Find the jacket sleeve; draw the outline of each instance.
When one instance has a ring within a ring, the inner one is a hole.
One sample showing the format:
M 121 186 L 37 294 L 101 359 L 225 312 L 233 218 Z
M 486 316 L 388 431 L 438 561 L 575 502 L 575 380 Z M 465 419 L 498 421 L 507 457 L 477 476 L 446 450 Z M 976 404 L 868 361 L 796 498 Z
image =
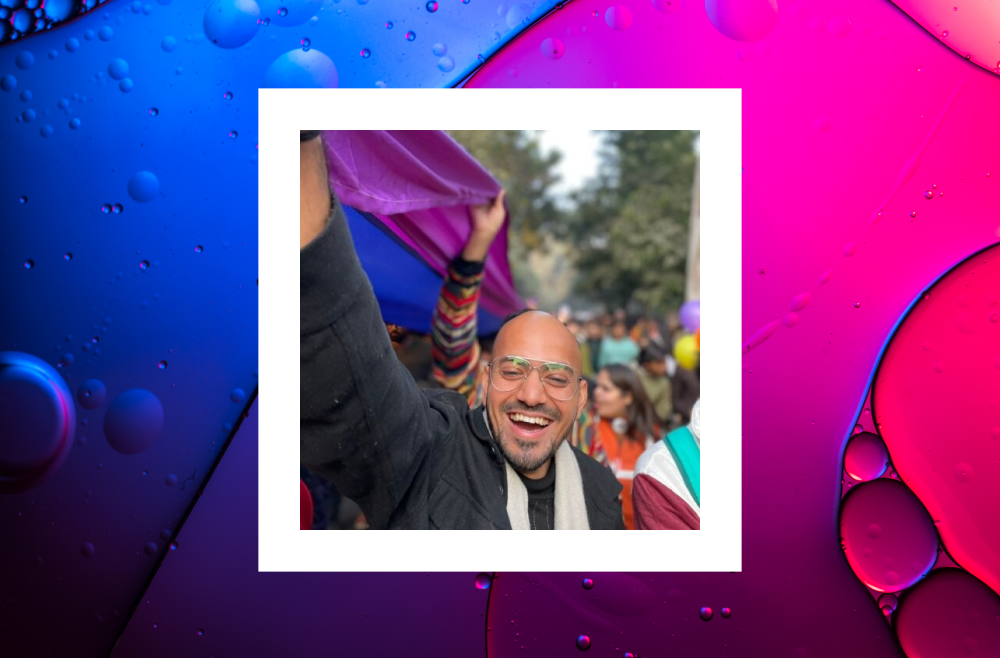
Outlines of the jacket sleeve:
M 667 486 L 648 475 L 638 474 L 633 481 L 632 496 L 634 515 L 636 528 L 640 530 L 700 530 L 700 517 L 684 501 Z
M 445 388 L 457 391 L 468 399 L 471 406 L 474 402 L 480 356 L 480 346 L 477 339 L 477 312 L 483 273 L 484 263 L 467 261 L 458 256 L 450 265 L 433 314 L 431 336 L 432 342 L 433 378 Z
M 372 287 L 360 266 L 340 203 L 335 201 L 326 230 L 300 252 L 300 384 L 300 461 L 333 482 L 341 493 L 359 503 L 373 529 L 384 527 L 433 449 L 436 438 L 448 434 L 448 420 L 432 407 L 394 354 Z

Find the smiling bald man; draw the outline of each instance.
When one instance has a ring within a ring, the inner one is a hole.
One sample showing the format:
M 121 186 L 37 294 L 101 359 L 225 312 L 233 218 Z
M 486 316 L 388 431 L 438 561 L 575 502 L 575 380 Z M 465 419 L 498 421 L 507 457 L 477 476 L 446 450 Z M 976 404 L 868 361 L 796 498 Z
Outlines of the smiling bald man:
M 393 352 L 372 288 L 358 261 L 342 210 L 329 191 L 322 140 L 303 130 L 300 163 L 300 240 L 301 348 L 300 457 L 303 464 L 332 481 L 340 492 L 359 503 L 373 529 L 625 529 L 619 497 L 621 486 L 610 471 L 571 446 L 567 440 L 588 397 L 576 340 L 554 316 L 538 311 L 523 311 L 505 320 L 494 344 L 494 359 L 484 367 L 479 380 L 487 404 L 470 410 L 466 397 L 447 390 L 420 390 Z

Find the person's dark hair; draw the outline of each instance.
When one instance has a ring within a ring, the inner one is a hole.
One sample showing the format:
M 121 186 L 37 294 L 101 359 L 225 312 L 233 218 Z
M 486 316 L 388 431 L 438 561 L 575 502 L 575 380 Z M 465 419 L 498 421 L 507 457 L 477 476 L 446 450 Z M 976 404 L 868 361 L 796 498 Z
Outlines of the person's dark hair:
M 508 315 L 502 322 L 500 326 L 501 329 L 509 322 L 522 315 L 528 312 L 535 311 L 539 309 L 524 308 Z
M 651 344 L 641 350 L 638 359 L 639 365 L 652 362 L 663 362 L 665 359 L 665 353 L 659 347 L 654 344 Z
M 323 132 L 320 130 L 300 130 L 300 142 L 305 142 L 313 139 L 320 135 Z
M 635 441 L 645 442 L 647 436 L 656 439 L 658 433 L 657 426 L 657 419 L 654 408 L 637 374 L 630 368 L 621 364 L 610 364 L 601 369 L 607 373 L 613 385 L 624 393 L 631 393 L 633 401 L 627 410 L 627 419 L 630 427 L 628 438 Z

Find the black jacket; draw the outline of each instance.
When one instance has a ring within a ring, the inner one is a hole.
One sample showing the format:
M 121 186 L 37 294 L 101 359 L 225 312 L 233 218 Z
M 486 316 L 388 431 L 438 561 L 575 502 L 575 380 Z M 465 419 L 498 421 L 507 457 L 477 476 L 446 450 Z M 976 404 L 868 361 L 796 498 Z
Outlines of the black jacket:
M 504 459 L 489 433 L 481 407 L 470 411 L 466 398 L 452 391 L 420 390 L 393 352 L 372 288 L 357 259 L 342 210 L 336 201 L 328 228 L 300 253 L 301 299 L 301 394 L 300 461 L 332 481 L 341 493 L 359 503 L 373 529 L 511 529 L 506 510 L 507 486 Z M 574 448 L 580 468 L 589 523 L 592 529 L 624 529 L 619 498 L 621 486 L 610 471 Z

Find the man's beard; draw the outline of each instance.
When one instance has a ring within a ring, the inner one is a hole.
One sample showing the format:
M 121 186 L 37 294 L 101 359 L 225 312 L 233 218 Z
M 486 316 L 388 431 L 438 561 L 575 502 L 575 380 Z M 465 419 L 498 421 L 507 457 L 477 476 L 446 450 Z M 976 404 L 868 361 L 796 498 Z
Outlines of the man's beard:
M 514 436 L 510 437 L 509 441 L 499 420 L 494 422 L 489 412 L 489 398 L 487 394 L 486 406 L 487 410 L 487 417 L 495 440 L 502 454 L 508 463 L 518 472 L 525 475 L 537 470 L 549 461 L 562 443 L 568 437 L 562 437 L 552 442 L 541 456 L 532 457 L 524 452 L 539 447 L 537 443 L 523 441 Z M 507 414 L 501 408 L 500 414 Z

